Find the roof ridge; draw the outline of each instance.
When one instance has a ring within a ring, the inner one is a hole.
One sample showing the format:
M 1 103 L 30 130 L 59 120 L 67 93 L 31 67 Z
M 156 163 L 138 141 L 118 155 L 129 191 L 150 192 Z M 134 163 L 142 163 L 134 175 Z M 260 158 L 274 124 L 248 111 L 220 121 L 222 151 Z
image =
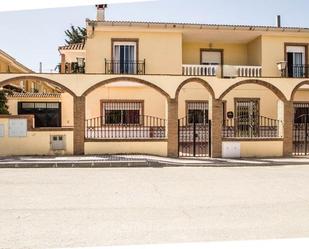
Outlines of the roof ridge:
M 211 27 L 237 27 L 242 28 L 240 27 L 247 28 L 252 28 L 250 27 L 257 28 L 265 28 L 281 30 L 287 29 L 292 30 L 304 30 L 309 31 L 309 27 L 292 27 L 294 26 L 279 27 L 272 25 L 260 25 L 240 24 L 214 24 L 208 23 L 180 22 L 166 22 L 146 21 L 131 21 L 107 20 L 103 21 L 91 20 L 87 19 L 88 24 L 89 23 L 96 23 L 117 24 L 132 24 L 161 25 L 169 25 L 190 26 L 197 26 L 202 27 L 200 26 Z

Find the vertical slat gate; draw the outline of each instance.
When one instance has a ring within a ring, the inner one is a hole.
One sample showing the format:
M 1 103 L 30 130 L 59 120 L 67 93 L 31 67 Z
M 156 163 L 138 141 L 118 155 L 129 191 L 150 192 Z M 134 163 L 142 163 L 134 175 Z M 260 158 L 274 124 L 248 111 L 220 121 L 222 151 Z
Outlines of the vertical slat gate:
M 178 120 L 178 151 L 180 157 L 211 157 L 211 120 L 205 120 L 202 122 L 195 117 L 189 117 L 187 116 Z
M 293 137 L 293 154 L 296 156 L 308 156 L 309 154 L 309 103 L 307 102 L 298 102 L 294 103 L 294 116 Z

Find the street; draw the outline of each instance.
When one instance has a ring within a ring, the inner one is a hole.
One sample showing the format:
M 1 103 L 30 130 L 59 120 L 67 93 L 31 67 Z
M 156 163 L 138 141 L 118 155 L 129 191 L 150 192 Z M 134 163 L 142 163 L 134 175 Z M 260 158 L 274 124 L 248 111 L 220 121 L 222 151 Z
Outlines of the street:
M 297 165 L 299 166 L 211 168 L 197 167 L 144 168 L 62 169 L 58 168 L 40 169 L 0 169 L 0 248 L 41 248 L 72 247 L 161 243 L 200 242 L 216 240 L 240 240 L 309 237 L 309 165 Z

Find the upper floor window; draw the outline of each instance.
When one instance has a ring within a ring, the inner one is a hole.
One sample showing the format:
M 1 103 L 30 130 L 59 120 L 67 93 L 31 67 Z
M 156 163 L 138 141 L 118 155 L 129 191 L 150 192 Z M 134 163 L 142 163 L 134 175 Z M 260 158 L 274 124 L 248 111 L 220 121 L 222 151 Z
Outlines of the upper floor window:
M 223 52 L 222 50 L 212 49 L 201 49 L 201 64 L 208 65 L 220 65 L 222 64 Z
M 114 41 L 113 44 L 113 69 L 114 73 L 119 74 L 136 74 L 137 49 L 137 42 L 135 41 Z
M 304 45 L 287 45 L 286 47 L 286 51 L 287 71 L 287 76 L 290 77 L 304 77 L 306 73 L 306 62 L 307 58 L 306 57 L 307 51 L 307 47 Z

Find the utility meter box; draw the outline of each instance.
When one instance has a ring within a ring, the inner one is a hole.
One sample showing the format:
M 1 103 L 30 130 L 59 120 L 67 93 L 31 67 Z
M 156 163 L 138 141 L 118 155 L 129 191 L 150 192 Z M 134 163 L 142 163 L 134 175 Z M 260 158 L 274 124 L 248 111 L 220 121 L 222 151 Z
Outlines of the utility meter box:
M 222 154 L 223 158 L 240 158 L 241 155 L 240 150 L 241 150 L 240 146 L 240 142 L 223 142 L 222 145 Z
M 55 151 L 64 150 L 66 149 L 65 136 L 63 135 L 52 135 L 50 138 L 51 150 Z

